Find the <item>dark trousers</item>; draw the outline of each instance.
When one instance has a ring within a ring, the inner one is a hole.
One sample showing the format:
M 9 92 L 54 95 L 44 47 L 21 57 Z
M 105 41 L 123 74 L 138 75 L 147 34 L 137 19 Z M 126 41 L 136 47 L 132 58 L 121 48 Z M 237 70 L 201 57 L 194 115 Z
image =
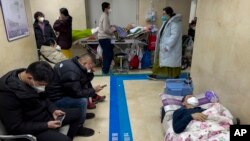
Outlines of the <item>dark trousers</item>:
M 103 58 L 102 71 L 104 74 L 108 74 L 109 72 L 110 66 L 114 56 L 114 52 L 113 51 L 114 45 L 111 44 L 111 39 L 99 39 L 99 43 L 101 47 L 103 52 L 102 53 Z
M 80 114 L 80 109 L 74 108 L 76 109 L 62 109 L 66 114 L 65 118 L 63 121 L 62 126 L 66 125 L 70 125 L 67 135 L 65 135 L 61 133 L 56 129 L 50 129 L 40 133 L 34 135 L 37 139 L 37 141 L 72 141 L 77 132 L 82 125 L 81 120 Z M 20 139 L 16 141 L 29 141 L 25 139 L 24 139 Z
M 79 108 L 81 112 L 79 114 L 81 118 L 81 123 L 83 124 L 86 118 L 87 104 L 87 99 L 85 98 L 77 98 L 67 97 L 63 97 L 63 98 L 54 102 L 55 105 L 59 108 L 67 109 L 72 108 Z

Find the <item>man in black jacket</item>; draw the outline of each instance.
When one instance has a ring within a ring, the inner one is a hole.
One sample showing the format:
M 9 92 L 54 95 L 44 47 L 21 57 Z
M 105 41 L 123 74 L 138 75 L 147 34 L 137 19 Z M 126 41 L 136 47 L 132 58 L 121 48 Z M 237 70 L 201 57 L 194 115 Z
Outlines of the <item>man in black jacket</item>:
M 33 63 L 29 65 L 27 69 L 19 69 L 11 71 L 3 76 L 0 80 L 0 118 L 8 133 L 11 134 L 31 134 L 35 136 L 40 141 L 71 141 L 78 131 L 79 132 L 81 130 L 82 124 L 79 113 L 80 113 L 80 109 L 71 109 L 59 110 L 55 105 L 45 98 L 43 91 L 45 90 L 45 86 L 50 82 L 54 74 L 53 70 L 47 62 L 39 61 Z M 62 134 L 55 130 L 65 124 L 70 124 L 70 127 L 67 136 Z M 65 118 L 62 124 L 57 120 L 57 116 L 65 115 Z
M 87 98 L 95 96 L 97 92 L 101 91 L 102 89 L 103 88 L 99 85 L 94 87 L 92 87 L 91 80 L 92 80 L 94 76 L 93 72 L 94 64 L 93 60 L 89 54 L 84 54 L 79 57 L 75 57 L 71 59 L 63 61 L 59 63 L 58 63 L 54 66 L 55 76 L 52 83 L 47 87 L 46 88 L 46 93 L 47 93 L 50 100 L 54 102 L 59 107 L 67 108 L 74 107 L 78 107 L 82 109 L 81 115 L 84 119 L 86 115 L 87 100 Z M 89 136 L 95 133 L 90 130 L 91 129 L 86 129 L 88 133 L 89 131 Z M 91 114 L 93 113 L 89 113 L 87 114 Z

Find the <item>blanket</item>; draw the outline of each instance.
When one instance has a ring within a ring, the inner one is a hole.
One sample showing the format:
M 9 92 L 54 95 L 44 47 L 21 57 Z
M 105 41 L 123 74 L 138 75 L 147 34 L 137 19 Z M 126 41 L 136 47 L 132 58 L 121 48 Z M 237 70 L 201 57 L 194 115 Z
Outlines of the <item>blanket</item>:
M 230 136 L 229 133 L 229 128 L 233 123 L 233 117 L 232 115 L 225 107 L 218 103 L 211 103 L 211 107 L 206 110 L 202 112 L 204 114 L 208 116 L 207 120 L 204 122 L 202 122 L 194 120 L 191 121 L 183 132 L 179 134 L 174 133 L 172 126 L 172 120 L 168 121 L 169 127 L 165 135 L 165 141 L 205 141 L 203 140 L 210 141 L 229 141 Z

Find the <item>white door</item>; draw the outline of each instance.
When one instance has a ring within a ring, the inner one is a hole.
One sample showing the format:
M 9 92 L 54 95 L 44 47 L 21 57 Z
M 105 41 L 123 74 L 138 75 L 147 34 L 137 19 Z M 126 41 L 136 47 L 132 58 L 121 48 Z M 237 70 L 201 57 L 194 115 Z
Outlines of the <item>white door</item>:
M 101 17 L 102 11 L 101 4 L 104 2 L 110 2 L 112 11 L 110 15 L 111 24 L 116 25 L 123 27 L 131 23 L 138 24 L 138 0 L 86 0 L 86 8 L 87 22 L 87 26 L 88 28 L 92 28 L 98 26 L 100 15 Z

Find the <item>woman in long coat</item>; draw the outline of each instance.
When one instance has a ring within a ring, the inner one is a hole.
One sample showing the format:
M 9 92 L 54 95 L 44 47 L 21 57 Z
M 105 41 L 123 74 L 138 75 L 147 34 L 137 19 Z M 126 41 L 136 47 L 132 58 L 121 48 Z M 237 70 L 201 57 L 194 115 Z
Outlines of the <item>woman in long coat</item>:
M 182 48 L 182 16 L 179 14 L 175 14 L 172 8 L 171 7 L 167 7 L 163 9 L 165 18 L 167 19 L 162 25 L 157 35 L 156 47 L 155 54 L 154 63 L 152 71 L 153 73 L 150 75 L 148 75 L 149 79 L 156 79 L 158 75 L 159 76 L 161 77 L 176 78 L 180 75 L 181 71 Z

